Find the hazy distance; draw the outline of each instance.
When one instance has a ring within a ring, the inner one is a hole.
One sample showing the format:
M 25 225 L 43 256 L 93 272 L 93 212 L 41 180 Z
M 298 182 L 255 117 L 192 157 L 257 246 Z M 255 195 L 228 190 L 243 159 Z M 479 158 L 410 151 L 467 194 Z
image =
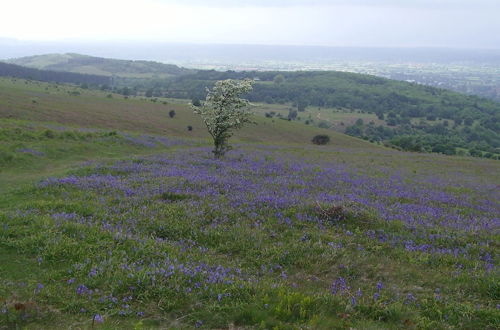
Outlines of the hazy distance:
M 409 0 L 405 1 L 387 0 L 352 0 L 282 1 L 276 0 L 232 1 L 226 0 L 212 1 L 190 0 L 89 0 L 83 1 L 53 0 L 19 0 L 2 3 L 4 14 L 0 23 L 0 37 L 12 40 L 74 43 L 105 42 L 185 43 L 291 45 L 316 45 L 346 47 L 443 47 L 500 49 L 500 21 L 497 16 L 500 11 L 500 0 Z M 7 52 L 4 48 L 0 53 L 3 58 Z

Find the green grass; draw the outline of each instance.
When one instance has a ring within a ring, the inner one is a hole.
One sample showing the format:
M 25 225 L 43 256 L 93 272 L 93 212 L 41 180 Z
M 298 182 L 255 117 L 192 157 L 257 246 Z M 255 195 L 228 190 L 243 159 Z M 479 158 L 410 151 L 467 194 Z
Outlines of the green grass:
M 361 111 L 357 110 L 330 108 L 325 108 L 309 106 L 302 112 L 298 112 L 297 119 L 293 122 L 299 122 L 303 124 L 307 121 L 309 125 L 317 127 L 321 122 L 325 122 L 331 130 L 332 129 L 338 132 L 344 132 L 347 127 L 355 124 L 358 119 L 362 119 L 366 125 L 367 124 L 373 121 L 376 126 L 381 125 L 386 126 L 385 121 L 378 119 L 375 114 L 363 113 Z M 275 112 L 275 116 L 280 114 L 282 118 L 287 118 L 289 113 L 289 109 L 297 109 L 290 104 L 286 104 L 282 105 L 278 104 L 266 104 L 256 103 L 255 113 L 263 116 L 267 113 Z M 275 117 L 274 120 L 279 120 L 279 118 Z
M 498 234 L 485 232 L 471 233 L 438 227 L 428 230 L 437 237 L 430 242 L 441 247 L 464 247 L 469 255 L 457 257 L 413 251 L 368 237 L 370 231 L 422 243 L 429 243 L 421 233 L 428 233 L 425 228 L 410 228 L 401 221 L 385 221 L 369 210 L 358 211 L 348 202 L 335 215 L 337 220 L 322 226 L 295 218 L 298 213 L 323 216 L 316 204 L 289 206 L 281 210 L 282 215 L 256 208 L 251 212 L 225 207 L 233 186 L 214 184 L 215 190 L 204 199 L 195 194 L 217 177 L 245 177 L 249 185 L 267 179 L 244 168 L 248 163 L 269 164 L 277 173 L 268 180 L 290 177 L 306 179 L 331 164 L 358 176 L 384 180 L 402 178 L 401 184 L 441 191 L 481 204 L 486 199 L 493 203 L 491 185 L 500 180 L 498 161 L 401 152 L 376 146 L 344 135 L 278 119 L 258 118 L 258 125 L 245 128 L 234 137 L 235 150 L 230 153 L 228 162 L 237 164 L 226 168 L 226 162 L 213 163 L 200 147 L 211 146 L 202 124 L 180 100 L 160 100 L 155 103 L 139 99 L 107 98 L 105 93 L 82 90 L 80 96 L 69 96 L 72 87 L 0 79 L 0 310 L 7 307 L 8 313 L 0 313 L 0 328 L 52 329 L 57 328 L 109 329 L 192 328 L 201 320 L 204 328 L 295 329 L 495 329 L 500 323 L 498 308 L 499 281 L 496 272 L 488 273 L 479 257 L 486 251 L 498 255 Z M 156 286 L 149 281 L 152 264 L 164 262 L 166 258 L 178 264 L 201 263 L 240 269 L 250 279 L 236 277 L 235 282 L 210 284 L 207 291 L 186 293 L 194 284 L 188 276 L 178 274 L 165 281 L 158 274 Z M 47 177 L 88 177 L 109 175 L 148 195 L 139 194 L 126 196 L 123 191 L 99 186 L 85 190 L 69 185 L 38 185 Z M 330 287 L 339 276 L 347 279 L 354 295 L 358 287 L 364 293 L 353 307 L 349 297 L 330 294 Z M 325 132 L 333 138 L 329 146 L 317 147 L 310 143 L 311 136 Z M 178 166 L 197 169 L 193 175 L 204 179 L 197 183 L 184 174 L 167 175 Z M 77 286 L 84 283 L 88 288 L 100 290 L 89 297 L 76 294 Z M 286 188 L 292 193 L 301 189 L 316 189 L 298 180 Z M 111 294 L 119 298 L 120 304 L 101 303 L 99 297 Z M 395 197 L 391 201 L 402 205 L 419 202 L 412 197 Z M 181 144 L 163 145 L 157 141 L 165 136 L 171 140 L 182 138 Z M 385 283 L 378 301 L 372 299 L 378 281 Z M 316 166 L 304 174 L 295 160 Z M 452 205 L 463 212 L 478 215 L 470 206 Z M 280 217 L 290 217 L 296 224 L 291 227 L 280 221 Z M 103 325 L 92 321 L 96 313 L 106 317 Z M 157 168 L 168 172 L 151 175 L 147 170 Z M 130 226 L 131 232 L 104 229 Z M 136 175 L 131 172 L 135 166 L 144 166 L 144 170 Z M 167 114 L 170 109 L 176 109 L 177 116 L 171 120 Z M 418 298 L 415 302 L 404 300 L 410 292 Z M 120 315 L 125 303 L 133 313 Z M 127 301 L 131 285 L 135 287 L 132 301 Z M 183 190 L 160 190 L 182 184 Z M 332 248 L 328 242 L 341 243 L 343 248 Z M 439 201 L 430 200 L 426 206 L 441 205 Z M 184 129 L 189 123 L 195 128 L 192 133 Z M 210 197 L 217 194 L 221 197 L 214 202 Z M 155 146 L 145 146 L 155 140 Z
M 156 134 L 192 139 L 200 139 L 205 143 L 210 143 L 209 136 L 200 118 L 192 113 L 187 100 L 158 98 L 156 102 L 142 98 L 125 98 L 114 93 L 112 98 L 107 97 L 108 93 L 69 86 L 7 78 L 0 78 L 0 122 L 0 129 L 4 129 L 28 131 L 37 130 L 42 133 L 47 129 L 55 131 L 59 129 L 70 130 L 85 127 L 91 129 L 137 133 Z M 136 146 L 87 142 L 57 139 L 53 141 L 46 138 L 41 141 L 28 138 L 14 141 L 3 139 L 0 157 L 0 192 L 21 184 L 33 182 L 41 177 L 63 173 L 67 169 L 87 160 L 112 159 L 129 154 L 131 147 L 134 154 L 148 153 L 152 151 Z M 327 133 L 332 136 L 332 145 L 340 146 L 348 144 L 352 146 L 365 147 L 370 145 L 366 142 L 333 132 L 298 123 L 256 116 L 257 125 L 246 127 L 236 133 L 232 141 L 252 143 L 308 144 L 314 135 Z M 43 157 L 15 152 L 24 148 L 33 148 L 42 152 L 51 151 Z M 257 105 L 254 110 L 257 115 L 262 115 L 263 105 Z M 168 113 L 171 109 L 177 112 L 175 118 L 169 118 Z M 74 91 L 78 92 L 79 96 L 69 96 Z M 189 125 L 193 127 L 192 131 L 186 130 Z M 14 159 L 6 161 L 5 157 Z
M 156 102 L 142 98 L 131 98 L 125 99 L 121 96 L 116 94 L 111 98 L 107 98 L 108 93 L 77 88 L 64 85 L 55 85 L 46 83 L 0 78 L 0 117 L 32 121 L 57 123 L 66 126 L 74 126 L 146 133 L 189 138 L 208 139 L 209 136 L 199 116 L 195 115 L 189 107 L 187 100 L 165 99 L 158 98 Z M 330 131 L 304 125 L 300 123 L 290 123 L 278 119 L 270 120 L 256 115 L 257 126 L 249 126 L 235 133 L 235 140 L 246 142 L 293 143 L 309 143 L 313 136 L 317 134 L 331 134 L 333 144 L 343 145 L 347 143 L 361 147 L 367 145 L 363 141 Z M 176 110 L 175 118 L 169 118 L 168 114 L 170 110 Z M 71 91 L 78 91 L 81 95 L 68 97 Z M 194 130 L 188 131 L 187 126 L 192 126 Z

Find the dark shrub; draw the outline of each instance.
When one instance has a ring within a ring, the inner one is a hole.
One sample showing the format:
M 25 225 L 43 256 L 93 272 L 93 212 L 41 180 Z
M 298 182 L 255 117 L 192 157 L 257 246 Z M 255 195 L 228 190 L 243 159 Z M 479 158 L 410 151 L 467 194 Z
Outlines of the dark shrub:
M 329 123 L 325 121 L 321 121 L 318 125 L 319 128 L 323 128 L 326 129 L 330 128 L 330 124 Z
M 170 118 L 174 118 L 176 114 L 175 110 L 171 110 L 170 112 L 169 110 L 169 116 Z
M 297 114 L 298 114 L 296 110 L 290 109 L 289 110 L 288 119 L 291 120 L 295 120 L 297 118 Z
M 324 145 L 330 142 L 330 138 L 328 135 L 320 134 L 322 135 L 317 135 L 313 137 L 312 142 L 317 145 Z
M 451 146 L 453 145 L 441 144 L 437 144 L 432 148 L 432 152 L 442 153 L 448 155 L 454 155 L 456 154 L 455 147 Z
M 188 126 L 187 127 L 188 131 L 192 131 L 193 129 L 194 128 L 190 125 Z
M 172 202 L 181 201 L 182 201 L 190 198 L 191 196 L 184 194 L 178 194 L 170 192 L 165 192 L 160 196 L 163 200 Z
M 487 153 L 483 156 L 486 158 L 491 158 L 489 159 L 494 158 L 494 155 L 491 153 Z
M 389 118 L 387 121 L 387 125 L 390 126 L 395 126 L 397 125 L 397 121 L 393 118 Z
M 306 104 L 308 103 L 302 100 L 301 100 L 297 102 L 297 109 L 299 112 L 303 112 L 305 111 L 308 104 Z
M 337 206 L 333 205 L 329 206 L 322 206 L 321 204 L 317 203 L 315 210 L 316 215 L 321 219 L 323 220 L 335 222 L 340 221 L 346 220 L 349 214 L 348 210 L 343 206 L 339 205 Z
M 475 149 L 471 149 L 470 151 L 469 149 L 469 154 L 474 157 L 482 157 L 483 153 L 479 150 Z
M 44 133 L 44 135 L 45 137 L 50 139 L 55 138 L 55 134 L 54 131 L 53 131 L 49 129 L 47 129 Z
M 467 118 L 464 120 L 464 124 L 467 126 L 471 126 L 473 124 L 474 120 L 471 118 Z
M 59 138 L 63 139 L 76 140 L 78 139 L 78 137 L 76 133 L 72 131 L 66 131 L 60 134 L 59 133 Z

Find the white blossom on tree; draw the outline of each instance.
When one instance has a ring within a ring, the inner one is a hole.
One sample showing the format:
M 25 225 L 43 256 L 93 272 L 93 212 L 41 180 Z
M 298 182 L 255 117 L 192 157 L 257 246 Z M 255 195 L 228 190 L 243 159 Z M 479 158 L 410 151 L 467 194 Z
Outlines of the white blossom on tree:
M 200 106 L 192 106 L 195 113 L 201 116 L 209 132 L 213 139 L 214 147 L 213 153 L 216 158 L 220 158 L 231 148 L 228 143 L 229 138 L 233 135 L 233 130 L 241 128 L 246 123 L 251 123 L 251 113 L 248 111 L 249 101 L 245 99 L 240 98 L 240 95 L 247 93 L 252 90 L 253 81 L 248 79 L 241 81 L 229 79 L 227 80 L 217 81 L 211 90 L 207 88 L 207 94 L 205 102 Z

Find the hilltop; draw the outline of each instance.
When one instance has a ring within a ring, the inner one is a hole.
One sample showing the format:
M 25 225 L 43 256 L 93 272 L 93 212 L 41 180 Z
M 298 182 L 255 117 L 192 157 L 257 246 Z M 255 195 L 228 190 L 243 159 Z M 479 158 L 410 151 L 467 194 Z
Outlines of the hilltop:
M 165 64 L 152 61 L 130 60 L 125 60 L 96 57 L 72 53 L 64 54 L 49 54 L 24 57 L 8 60 L 5 62 L 38 69 L 88 74 L 108 76 L 117 76 L 127 78 L 166 78 L 184 74 L 194 71 L 169 64 Z

